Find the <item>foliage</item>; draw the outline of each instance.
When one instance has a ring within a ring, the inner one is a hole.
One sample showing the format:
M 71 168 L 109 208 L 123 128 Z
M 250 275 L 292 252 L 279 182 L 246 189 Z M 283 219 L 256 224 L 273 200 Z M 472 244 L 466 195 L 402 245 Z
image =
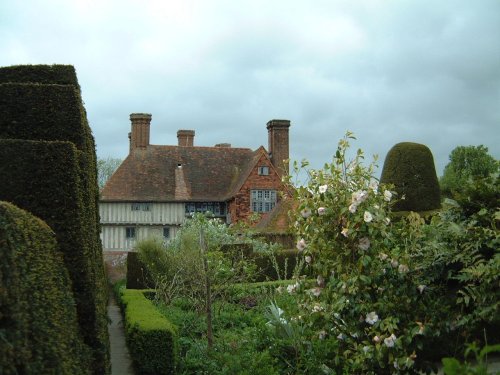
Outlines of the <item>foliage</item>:
M 89 374 L 90 350 L 83 343 L 79 330 L 70 279 L 57 245 L 53 231 L 44 222 L 25 211 L 5 202 L 0 202 L 0 247 L 2 251 L 2 260 L 0 264 L 0 345 L 0 374 Z
M 54 230 L 72 281 L 81 332 L 86 344 L 92 348 L 94 357 L 93 372 L 100 375 L 110 373 L 109 346 L 106 315 L 107 289 L 99 232 L 98 195 L 95 144 L 87 119 L 75 71 L 72 66 L 58 65 L 35 65 L 0 68 L 0 140 L 2 144 L 0 155 L 0 179 L 2 183 L 0 198 L 10 201 L 43 219 Z
M 477 364 L 472 364 L 466 361 L 464 363 L 460 363 L 456 358 L 442 358 L 443 367 L 443 371 L 445 375 L 488 375 L 488 366 L 487 357 L 489 353 L 500 352 L 500 345 L 486 346 L 481 349 L 474 343 L 468 346 L 465 352 L 466 360 L 472 353 Z
M 424 220 L 415 212 L 391 221 L 391 208 L 395 194 L 390 185 L 379 184 L 373 176 L 374 162 L 366 167 L 362 165 L 363 153 L 360 149 L 353 160 L 347 161 L 346 156 L 352 134 L 348 133 L 340 142 L 332 163 L 327 163 L 322 170 L 310 170 L 308 185 L 295 189 L 298 210 L 292 214 L 298 239 L 297 245 L 315 278 L 314 282 L 302 277 L 286 289 L 297 296 L 299 310 L 296 314 L 302 317 L 306 329 L 297 355 L 288 357 L 297 367 L 316 342 L 333 339 L 337 344 L 328 347 L 332 351 L 315 371 L 338 373 L 380 373 L 429 371 L 438 356 L 459 351 L 465 337 L 475 338 L 482 329 L 498 325 L 499 294 L 498 289 L 499 266 L 498 249 L 498 198 L 492 203 L 491 198 L 498 194 L 497 181 L 484 180 L 466 190 L 461 202 L 467 209 L 456 202 L 450 207 L 447 203 L 441 212 Z M 295 316 L 283 307 L 288 323 Z M 315 373 L 309 368 L 302 367 L 301 372 Z
M 393 211 L 409 211 L 422 212 L 440 208 L 440 189 L 435 169 L 433 157 L 431 152 L 427 146 L 420 144 L 407 142 L 397 144 L 390 149 L 386 157 L 381 175 L 380 182 L 384 184 L 392 184 L 397 195 L 400 200 L 395 203 L 393 207 Z
M 488 148 L 482 145 L 477 146 L 457 146 L 449 155 L 450 162 L 446 165 L 442 176 L 440 180 L 441 187 L 443 194 L 449 197 L 453 197 L 453 195 L 458 193 L 473 180 L 483 179 L 498 173 L 500 168 L 500 162 L 492 157 L 488 152 Z
M 146 267 L 149 274 L 156 288 L 158 297 L 168 304 L 176 297 L 181 296 L 190 299 L 199 310 L 205 306 L 206 290 L 205 277 L 209 279 L 214 287 L 212 291 L 212 298 L 216 298 L 223 294 L 226 288 L 236 282 L 245 281 L 254 273 L 254 267 L 244 256 L 241 249 L 234 247 L 234 251 L 230 254 L 225 253 L 221 250 L 226 245 L 240 242 L 240 238 L 231 234 L 227 226 L 216 219 L 209 219 L 200 214 L 196 214 L 184 224 L 173 240 L 166 244 L 159 239 L 151 238 L 140 242 L 135 246 L 140 259 Z M 200 237 L 202 232 L 208 250 L 204 256 L 200 249 Z M 203 261 L 205 255 L 209 266 L 206 273 L 203 268 Z
M 146 298 L 143 290 L 132 290 L 122 289 L 120 292 L 120 300 L 124 309 L 126 335 L 127 337 L 127 344 L 130 350 L 134 365 L 139 374 L 149 375 L 174 374 L 178 359 L 177 356 L 177 328 L 161 314 L 158 311 L 154 306 L 151 300 Z
M 99 191 L 104 187 L 104 186 L 108 180 L 115 172 L 122 162 L 122 160 L 118 158 L 113 158 L 109 156 L 103 159 L 98 157 L 97 161 L 97 169 L 98 177 L 97 175 Z

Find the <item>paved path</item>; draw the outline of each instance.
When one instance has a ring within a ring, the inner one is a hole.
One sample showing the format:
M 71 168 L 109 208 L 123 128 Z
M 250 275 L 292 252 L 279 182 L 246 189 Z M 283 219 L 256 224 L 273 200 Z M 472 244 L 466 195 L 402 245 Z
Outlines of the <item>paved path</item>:
M 120 309 L 116 302 L 115 297 L 112 291 L 109 292 L 110 297 L 108 303 L 107 311 L 110 322 L 108 324 L 108 331 L 110 340 L 111 362 L 112 368 L 111 375 L 134 375 L 131 359 L 126 344 L 122 317 Z

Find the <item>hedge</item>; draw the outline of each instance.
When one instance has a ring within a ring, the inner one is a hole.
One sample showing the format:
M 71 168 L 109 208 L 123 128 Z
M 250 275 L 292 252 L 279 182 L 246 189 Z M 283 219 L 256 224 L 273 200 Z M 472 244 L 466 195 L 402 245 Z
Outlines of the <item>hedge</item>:
M 5 375 L 14 374 L 89 374 L 90 350 L 84 345 L 79 332 L 75 305 L 71 288 L 71 283 L 53 232 L 46 223 L 27 212 L 7 202 L 0 202 L 0 248 L 2 252 L 0 267 L 0 372 Z
M 257 276 L 256 281 L 274 281 L 279 279 L 274 265 L 271 256 L 267 254 L 254 252 L 251 256 L 257 267 Z M 298 251 L 294 249 L 288 250 L 281 250 L 274 255 L 276 263 L 281 274 L 281 279 L 289 279 L 293 276 L 293 272 L 297 264 Z
M 138 256 L 138 252 L 129 252 L 127 255 L 127 262 L 126 285 L 126 289 L 145 289 L 154 287 L 154 283 L 150 279 L 148 272 L 145 266 Z
M 34 171 L 40 182 L 30 177 L 30 172 L 25 173 L 16 163 L 26 164 L 18 154 L 11 160 L 5 152 L 3 157 L 10 162 L 1 166 L 6 175 L 16 174 L 14 180 L 23 180 L 24 192 L 9 180 L 9 191 L 0 193 L 11 196 L 11 200 L 21 205 L 29 203 L 26 209 L 33 209 L 52 226 L 62 247 L 66 249 L 65 262 L 74 281 L 74 290 L 78 305 L 79 320 L 85 341 L 94 351 L 94 374 L 105 374 L 109 372 L 109 346 L 106 315 L 107 289 L 99 232 L 98 195 L 95 144 L 86 116 L 75 71 L 72 66 L 60 65 L 30 65 L 0 68 L 0 139 L 15 139 L 45 141 L 69 141 L 77 148 L 76 154 L 72 151 L 70 171 L 72 177 L 67 181 L 49 169 L 59 167 L 60 155 L 53 159 L 48 155 L 44 155 L 46 164 L 40 167 L 50 173 L 52 186 L 44 180 L 44 174 Z M 70 226 L 78 227 L 74 236 L 78 241 L 60 242 L 71 231 Z M 36 153 L 27 157 L 36 168 L 38 162 Z M 51 152 L 43 147 L 33 152 Z M 70 191 L 60 192 L 64 185 Z M 66 200 L 59 199 L 60 195 L 67 196 Z M 76 199 L 75 204 L 67 200 Z M 60 193 L 52 193 L 52 188 Z M 19 202 L 16 194 L 19 189 Z M 65 218 L 74 216 L 66 222 Z M 29 147 L 24 152 L 30 152 Z M 51 223 L 56 223 L 57 229 Z
M 398 200 L 393 207 L 393 211 L 410 211 L 419 212 L 428 211 L 440 208 L 441 200 L 439 183 L 437 177 L 432 153 L 427 146 L 420 144 L 408 142 L 404 142 L 394 145 L 386 156 L 381 176 L 380 182 L 386 184 L 393 184 L 398 195 Z
M 122 289 L 120 292 L 120 301 L 124 310 L 125 320 L 125 326 L 127 342 L 135 368 L 138 374 L 145 375 L 152 375 L 175 374 L 178 359 L 177 328 L 162 315 L 155 307 L 152 301 L 146 298 L 145 293 L 148 290 L 134 290 Z
M 51 84 L 72 85 L 79 89 L 76 73 L 74 67 L 70 65 L 64 65 L 57 64 L 53 65 L 20 65 L 0 68 L 0 83 L 14 82 L 15 83 L 25 83 L 29 82 L 36 83 Z

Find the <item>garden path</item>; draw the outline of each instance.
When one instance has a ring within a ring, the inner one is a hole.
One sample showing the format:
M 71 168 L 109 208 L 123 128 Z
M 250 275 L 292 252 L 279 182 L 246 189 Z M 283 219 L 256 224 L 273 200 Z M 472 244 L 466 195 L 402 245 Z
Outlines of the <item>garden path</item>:
M 110 342 L 111 360 L 112 370 L 110 375 L 134 375 L 131 358 L 128 349 L 126 345 L 124 329 L 122 317 L 120 309 L 116 302 L 115 296 L 112 291 L 110 291 L 108 305 L 107 309 L 109 321 L 108 326 L 108 330 Z

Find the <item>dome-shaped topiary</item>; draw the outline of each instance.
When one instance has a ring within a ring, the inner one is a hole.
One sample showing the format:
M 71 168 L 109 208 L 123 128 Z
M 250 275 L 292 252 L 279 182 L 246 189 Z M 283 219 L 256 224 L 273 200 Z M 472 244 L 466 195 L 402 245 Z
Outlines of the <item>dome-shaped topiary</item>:
M 90 374 L 90 349 L 84 345 L 79 333 L 75 304 L 71 290 L 71 283 L 61 255 L 58 251 L 54 233 L 46 223 L 27 212 L 9 203 L 0 201 L 0 374 Z
M 386 157 L 384 164 L 380 181 L 382 183 L 393 184 L 398 195 L 399 201 L 394 204 L 393 211 L 412 211 L 419 212 L 432 210 L 440 208 L 440 188 L 434 164 L 433 156 L 430 150 L 427 146 L 420 144 L 407 142 L 397 144 L 391 148 Z

